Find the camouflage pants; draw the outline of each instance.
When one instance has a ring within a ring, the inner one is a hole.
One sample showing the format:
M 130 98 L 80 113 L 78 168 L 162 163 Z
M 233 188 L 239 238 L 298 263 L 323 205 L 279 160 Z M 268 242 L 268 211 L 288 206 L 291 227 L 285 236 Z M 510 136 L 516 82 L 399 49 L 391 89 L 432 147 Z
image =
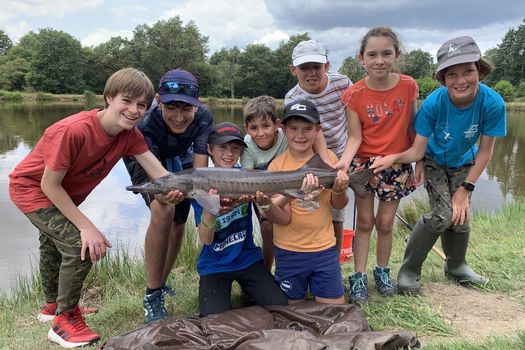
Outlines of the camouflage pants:
M 86 260 L 82 261 L 80 255 L 82 245 L 79 231 L 76 226 L 63 215 L 54 205 L 26 214 L 33 225 L 37 227 L 39 231 L 40 273 L 46 302 L 58 302 L 58 312 L 73 309 L 79 301 L 84 281 L 92 266 L 88 252 L 86 252 Z
M 437 233 L 442 232 L 449 229 L 459 234 L 468 233 L 470 229 L 467 219 L 463 225 L 453 225 L 452 220 L 452 209 L 451 198 L 464 181 L 470 169 L 470 165 L 452 169 L 439 165 L 427 156 L 425 162 L 425 174 L 426 180 L 425 187 L 428 194 L 431 213 L 423 215 L 423 219 L 426 226 L 433 231 Z

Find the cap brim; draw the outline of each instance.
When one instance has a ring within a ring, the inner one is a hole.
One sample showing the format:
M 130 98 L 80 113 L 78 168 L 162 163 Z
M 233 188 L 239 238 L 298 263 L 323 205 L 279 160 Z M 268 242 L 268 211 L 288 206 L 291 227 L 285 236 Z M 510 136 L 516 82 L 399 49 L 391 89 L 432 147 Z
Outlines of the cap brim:
M 209 143 L 213 144 L 217 144 L 219 145 L 227 143 L 233 141 L 240 143 L 245 147 L 247 147 L 247 145 L 242 138 L 234 137 L 236 136 L 230 136 L 224 135 L 215 138 Z
M 297 114 L 291 114 L 286 116 L 281 119 L 281 123 L 283 123 L 288 119 L 292 117 L 300 117 L 305 119 L 315 124 L 320 123 L 320 119 L 316 119 L 309 115 L 305 114 L 295 113 Z
M 480 60 L 481 56 L 481 55 L 476 53 L 473 53 L 469 54 L 465 54 L 450 58 L 446 60 L 442 64 L 437 66 L 437 72 L 454 65 L 466 63 L 476 62 Z
M 161 94 L 163 95 L 159 95 L 160 101 L 165 104 L 167 104 L 179 101 L 187 103 L 196 107 L 202 106 L 201 105 L 201 103 L 199 99 L 187 95 L 181 94 Z
M 304 55 L 306 56 L 301 56 L 293 60 L 293 66 L 297 67 L 298 66 L 305 63 L 312 62 L 324 64 L 327 63 L 327 57 L 324 55 Z

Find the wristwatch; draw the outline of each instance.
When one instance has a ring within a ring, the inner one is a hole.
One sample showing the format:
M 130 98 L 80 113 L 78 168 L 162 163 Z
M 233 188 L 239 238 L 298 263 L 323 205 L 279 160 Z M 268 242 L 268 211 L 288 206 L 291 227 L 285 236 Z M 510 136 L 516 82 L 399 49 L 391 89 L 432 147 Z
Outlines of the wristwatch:
M 260 209 L 265 212 L 269 211 L 272 204 L 273 203 L 268 203 L 270 204 L 263 205 L 259 205 Z
M 474 183 L 470 182 L 466 180 L 460 185 L 464 188 L 464 189 L 470 192 L 474 191 L 475 187 Z

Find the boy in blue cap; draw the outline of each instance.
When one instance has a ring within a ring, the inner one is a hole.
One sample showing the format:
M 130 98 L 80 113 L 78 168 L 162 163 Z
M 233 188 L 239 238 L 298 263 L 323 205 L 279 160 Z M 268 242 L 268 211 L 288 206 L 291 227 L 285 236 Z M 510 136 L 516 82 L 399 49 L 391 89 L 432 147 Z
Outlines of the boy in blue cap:
M 169 70 L 161 79 L 156 97 L 157 106 L 149 110 L 143 121 L 138 125 L 151 151 L 169 171 L 174 172 L 193 167 L 204 167 L 208 166 L 207 141 L 212 125 L 212 114 L 199 100 L 199 85 L 197 79 L 188 71 L 181 69 Z M 147 287 L 144 299 L 145 322 L 149 323 L 170 317 L 164 305 L 164 294 L 174 295 L 173 291 L 166 283 L 181 246 L 186 222 L 191 203 L 177 190 L 178 200 L 175 207 L 166 204 L 154 196 L 142 195 L 151 212 L 151 217 L 145 239 L 145 257 L 147 280 Z M 125 160 L 133 185 L 141 184 L 149 180 L 147 175 L 136 161 L 131 158 Z

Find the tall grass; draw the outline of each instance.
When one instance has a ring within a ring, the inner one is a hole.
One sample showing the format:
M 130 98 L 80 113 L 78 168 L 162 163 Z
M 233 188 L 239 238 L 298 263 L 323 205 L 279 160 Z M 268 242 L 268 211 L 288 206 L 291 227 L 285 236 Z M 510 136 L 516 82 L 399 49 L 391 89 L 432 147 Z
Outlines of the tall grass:
M 523 272 L 525 255 L 525 201 L 516 201 L 494 215 L 475 213 L 472 222 L 472 239 L 467 258 L 472 267 L 491 278 L 484 292 L 494 291 L 511 296 L 525 305 L 525 276 Z M 145 267 L 142 258 L 127 253 L 125 249 L 121 248 L 110 251 L 107 257 L 95 265 L 86 281 L 81 304 L 99 307 L 99 313 L 90 317 L 87 322 L 101 334 L 103 340 L 143 326 L 142 300 L 146 286 Z M 437 350 L 512 349 L 525 349 L 525 329 L 511 337 L 494 337 L 472 341 L 458 338 L 457 331 L 438 314 L 434 312 L 428 299 L 423 297 L 395 296 L 391 298 L 382 298 L 370 287 L 370 301 L 363 309 L 369 323 L 374 330 L 404 329 L 422 337 L 436 339 L 429 345 L 425 344 L 424 349 Z M 34 272 L 30 277 L 20 279 L 10 295 L 0 295 L 0 349 L 58 349 L 45 339 L 50 324 L 41 324 L 34 319 L 44 299 L 38 275 L 35 267 Z M 177 294 L 174 298 L 166 298 L 168 310 L 176 317 L 193 316 L 198 313 L 198 275 L 196 271 L 196 263 L 200 248 L 196 243 L 197 235 L 195 228 L 188 227 L 178 260 L 169 280 Z M 443 273 L 443 260 L 430 252 L 423 269 L 423 283 L 446 282 Z M 404 238 L 408 233 L 403 223 L 395 227 L 391 266 L 393 271 L 398 271 L 405 245 Z M 411 223 L 415 223 L 420 214 L 428 209 L 426 203 L 417 201 L 401 209 L 400 215 Z M 353 271 L 352 263 L 342 264 L 345 277 Z M 369 270 L 373 267 L 375 241 L 371 243 Z M 239 305 L 238 287 L 234 287 L 234 305 Z

